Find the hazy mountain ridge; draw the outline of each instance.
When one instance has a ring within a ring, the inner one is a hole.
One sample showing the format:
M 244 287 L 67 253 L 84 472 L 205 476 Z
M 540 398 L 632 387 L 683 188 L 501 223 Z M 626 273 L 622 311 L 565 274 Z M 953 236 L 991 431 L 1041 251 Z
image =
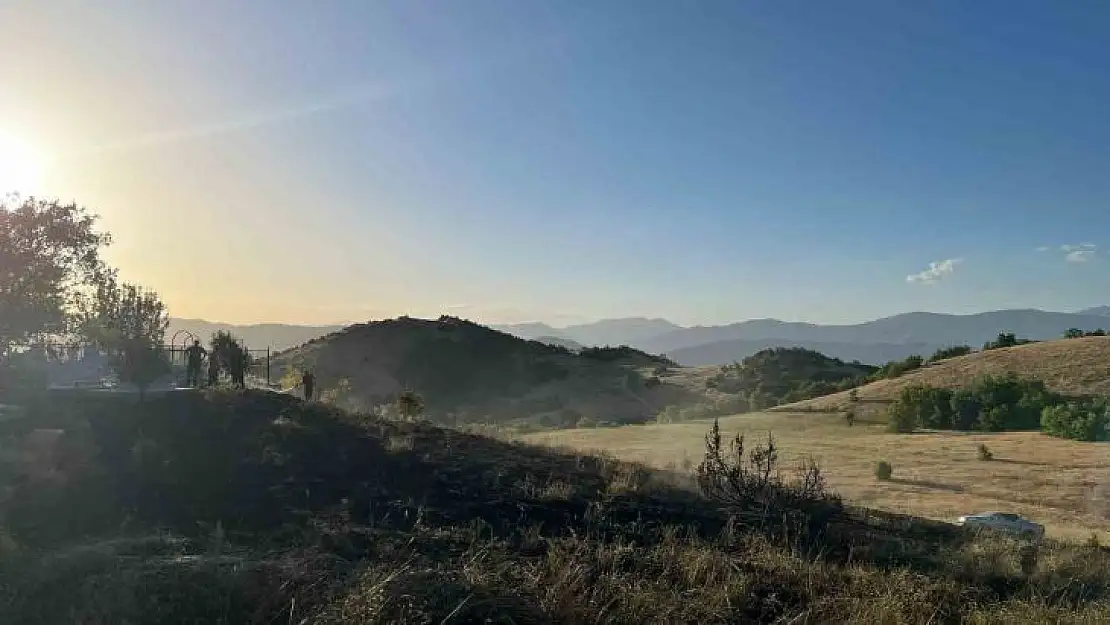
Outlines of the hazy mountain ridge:
M 539 322 L 493 325 L 489 327 L 523 338 L 535 340 L 546 337 L 568 339 L 583 346 L 634 345 L 667 333 L 684 329 L 683 327 L 661 318 L 630 317 L 626 318 L 604 319 L 594 322 L 558 328 Z
M 169 327 L 166 333 L 167 342 L 177 333 L 183 332 L 177 339 L 178 344 L 187 339 L 183 331 L 191 333 L 206 343 L 216 331 L 226 331 L 241 339 L 251 349 L 264 350 L 269 348 L 276 352 L 301 345 L 313 339 L 343 329 L 342 325 L 315 326 L 275 323 L 239 325 L 197 319 L 171 318 Z
M 1012 332 L 1020 337 L 1038 340 L 1059 339 L 1068 328 L 1087 330 L 1110 326 L 1110 305 L 1075 313 L 1055 312 L 1030 309 L 1001 310 L 963 315 L 923 312 L 905 313 L 856 324 L 821 325 L 803 322 L 789 322 L 772 319 L 758 319 L 717 326 L 680 327 L 665 320 L 652 320 L 659 327 L 674 326 L 670 330 L 654 336 L 621 340 L 635 333 L 611 334 L 599 343 L 617 344 L 625 343 L 651 353 L 666 353 L 682 364 L 722 364 L 742 359 L 763 348 L 777 346 L 797 346 L 816 350 L 838 358 L 875 364 L 917 353 L 926 356 L 939 347 L 966 344 L 978 347 L 1001 332 Z M 622 324 L 638 329 L 644 327 L 643 318 L 631 319 L 615 319 L 563 329 L 545 327 L 548 336 L 565 337 L 570 329 L 580 337 L 599 333 L 597 327 L 625 330 Z M 504 331 L 516 334 L 518 326 L 501 326 Z M 591 343 L 578 339 L 573 339 L 587 345 Z

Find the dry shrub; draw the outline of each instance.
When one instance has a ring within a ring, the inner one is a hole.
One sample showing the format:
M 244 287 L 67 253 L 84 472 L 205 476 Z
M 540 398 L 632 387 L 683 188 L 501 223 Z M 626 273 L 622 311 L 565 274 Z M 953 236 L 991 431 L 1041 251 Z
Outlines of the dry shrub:
M 839 496 L 828 490 L 826 480 L 818 463 L 811 458 L 803 460 L 794 479 L 788 481 L 780 474 L 778 450 L 773 437 L 769 434 L 766 442 L 746 450 L 744 437 L 738 434 L 727 447 L 723 443 L 718 420 L 713 425 L 705 440 L 705 456 L 697 471 L 697 484 L 701 493 L 710 500 L 726 506 L 743 520 L 764 525 L 770 522 L 782 522 L 794 529 L 805 527 L 807 538 L 813 539 L 822 534 L 829 521 L 843 511 Z

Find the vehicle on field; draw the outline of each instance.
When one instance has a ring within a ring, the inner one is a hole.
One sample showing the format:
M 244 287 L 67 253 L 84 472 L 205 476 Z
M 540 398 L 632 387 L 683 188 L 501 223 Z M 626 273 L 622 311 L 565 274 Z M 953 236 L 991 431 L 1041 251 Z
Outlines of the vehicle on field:
M 1002 532 L 1028 538 L 1042 538 L 1045 532 L 1044 526 L 1013 513 L 993 512 L 985 512 L 958 517 L 956 524 L 960 526 L 976 529 L 985 529 Z

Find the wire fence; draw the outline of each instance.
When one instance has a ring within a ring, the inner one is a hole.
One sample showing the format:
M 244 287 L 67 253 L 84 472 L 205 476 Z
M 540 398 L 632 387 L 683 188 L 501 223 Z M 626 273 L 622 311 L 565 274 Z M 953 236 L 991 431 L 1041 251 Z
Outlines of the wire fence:
M 110 375 L 109 358 L 103 351 L 94 346 L 74 343 L 39 343 L 22 353 L 21 357 L 41 362 L 65 377 L 96 379 Z M 272 350 L 268 349 L 246 349 L 250 357 L 247 374 L 259 383 L 272 386 L 274 382 L 272 368 Z M 163 348 L 163 353 L 174 372 L 183 376 L 188 365 L 188 345 L 180 344 L 165 344 Z

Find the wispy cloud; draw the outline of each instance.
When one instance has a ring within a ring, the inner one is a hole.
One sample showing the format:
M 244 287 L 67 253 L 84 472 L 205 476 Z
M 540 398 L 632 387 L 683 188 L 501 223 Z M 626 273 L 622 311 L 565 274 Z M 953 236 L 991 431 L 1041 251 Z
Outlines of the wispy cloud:
M 934 262 L 930 262 L 928 268 L 918 273 L 906 276 L 906 281 L 910 283 L 932 284 L 950 275 L 954 272 L 957 265 L 963 262 L 963 258 L 952 258 Z
M 67 156 L 85 156 L 109 152 L 124 151 L 205 138 L 280 124 L 385 100 L 398 93 L 398 89 L 380 86 L 363 85 L 336 92 L 329 96 L 306 102 L 271 107 L 229 116 L 221 120 L 184 126 L 110 141 L 73 152 Z
M 1097 245 L 1090 243 L 1082 243 L 1078 244 L 1064 244 L 1060 248 L 1065 254 L 1065 258 L 1067 262 L 1076 263 L 1083 263 L 1088 262 L 1095 257 L 1097 250 Z
M 1041 253 L 1049 251 L 1051 248 L 1051 246 L 1040 246 L 1036 248 L 1035 249 L 1036 252 L 1041 252 Z

